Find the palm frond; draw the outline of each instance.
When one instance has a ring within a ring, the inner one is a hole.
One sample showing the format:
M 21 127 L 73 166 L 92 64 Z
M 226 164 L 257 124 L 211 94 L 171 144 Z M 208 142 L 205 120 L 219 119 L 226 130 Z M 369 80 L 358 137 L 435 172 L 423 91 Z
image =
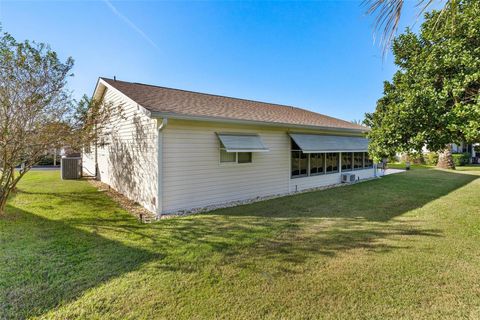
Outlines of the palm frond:
M 367 7 L 366 13 L 369 15 L 375 15 L 374 28 L 375 36 L 379 33 L 381 33 L 380 43 L 383 47 L 385 52 L 393 39 L 399 23 L 404 3 L 404 0 L 364 0 L 363 5 Z
M 383 49 L 383 56 L 387 52 L 398 28 L 402 12 L 402 10 L 406 0 L 364 0 L 361 5 L 367 7 L 366 13 L 369 15 L 376 15 L 374 25 L 375 36 L 379 33 L 381 33 L 381 38 L 380 42 Z M 420 8 L 417 17 L 424 13 L 436 0 L 418 0 L 416 6 Z M 447 4 L 452 0 L 446 0 Z

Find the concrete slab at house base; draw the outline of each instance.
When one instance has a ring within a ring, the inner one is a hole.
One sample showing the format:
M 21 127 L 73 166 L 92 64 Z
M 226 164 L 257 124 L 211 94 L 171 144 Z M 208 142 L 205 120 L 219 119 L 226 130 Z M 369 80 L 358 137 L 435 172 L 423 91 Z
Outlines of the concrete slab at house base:
M 381 177 L 383 175 L 388 175 L 400 173 L 407 171 L 404 169 L 386 169 L 384 173 L 382 175 L 381 173 Z
M 366 178 L 350 183 L 338 183 L 305 189 L 295 192 L 291 192 L 283 194 L 279 194 L 254 198 L 244 200 L 228 202 L 204 207 L 200 207 L 186 210 L 177 211 L 175 212 L 165 213 L 157 217 L 157 220 L 191 215 L 203 213 L 220 209 L 229 208 L 241 205 L 245 205 L 263 201 L 266 201 L 288 196 L 317 191 L 330 189 L 334 188 L 343 187 L 368 181 L 375 179 L 379 179 L 379 177 L 369 177 L 371 178 Z

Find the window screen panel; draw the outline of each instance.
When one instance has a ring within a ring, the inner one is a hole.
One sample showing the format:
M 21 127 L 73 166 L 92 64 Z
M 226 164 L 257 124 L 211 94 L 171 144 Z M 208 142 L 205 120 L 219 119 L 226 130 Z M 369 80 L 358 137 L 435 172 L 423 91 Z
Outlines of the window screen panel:
M 320 174 L 324 173 L 324 168 L 325 162 L 324 160 L 325 154 L 321 153 L 313 153 L 311 154 L 310 155 L 310 174 L 313 175 Z
M 339 154 L 337 153 L 327 153 L 326 156 L 326 171 L 327 173 L 331 173 L 338 172 L 339 164 Z
M 373 166 L 373 160 L 368 153 L 364 153 L 365 159 L 364 169 L 365 168 L 372 168 Z
M 252 153 L 250 152 L 239 152 L 238 155 L 238 163 L 251 163 L 252 161 Z
M 346 153 L 342 153 L 341 165 L 342 171 L 351 171 L 352 169 L 353 164 L 352 153 L 350 152 Z
M 226 150 L 224 149 L 220 149 L 220 162 L 223 163 L 229 163 L 236 162 L 236 153 L 234 152 L 226 152 Z
M 362 152 L 355 152 L 353 156 L 354 158 L 354 169 L 362 169 L 364 166 L 363 159 L 364 153 Z
M 294 177 L 307 176 L 308 156 L 300 151 L 291 151 L 291 176 Z

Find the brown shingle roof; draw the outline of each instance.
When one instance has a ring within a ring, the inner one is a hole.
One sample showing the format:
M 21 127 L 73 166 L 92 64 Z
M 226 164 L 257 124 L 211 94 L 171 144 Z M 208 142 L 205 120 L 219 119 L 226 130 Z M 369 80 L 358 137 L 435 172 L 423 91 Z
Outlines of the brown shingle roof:
M 237 120 L 255 121 L 304 126 L 315 126 L 333 128 L 339 128 L 366 131 L 368 128 L 349 122 L 295 107 L 261 102 L 215 95 L 162 87 L 144 84 L 101 78 L 106 82 L 151 112 L 170 113 L 184 116 L 201 117 L 210 117 Z

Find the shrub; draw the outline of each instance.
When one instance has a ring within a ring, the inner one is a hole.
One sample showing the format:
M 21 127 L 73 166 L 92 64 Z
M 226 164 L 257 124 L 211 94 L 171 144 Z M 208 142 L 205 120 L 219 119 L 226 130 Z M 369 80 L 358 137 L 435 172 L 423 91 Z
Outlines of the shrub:
M 47 155 L 41 159 L 37 164 L 38 165 L 53 165 L 54 159 L 53 160 L 53 155 Z M 57 163 L 59 160 L 60 159 L 57 159 Z
M 391 163 L 395 163 L 399 162 L 399 157 L 396 156 L 398 155 L 390 155 L 388 158 L 388 162 Z
M 433 166 L 437 165 L 439 156 L 438 157 L 438 153 L 434 152 L 429 152 L 424 156 L 426 164 L 428 165 L 432 165 Z
M 412 164 L 425 164 L 425 160 L 423 154 L 421 153 L 417 153 L 415 154 L 411 154 L 404 156 L 403 161 L 404 162 L 410 161 Z
M 468 164 L 471 156 L 469 153 L 464 153 L 460 154 L 452 154 L 452 157 L 455 164 L 455 166 L 463 166 L 466 164 Z

